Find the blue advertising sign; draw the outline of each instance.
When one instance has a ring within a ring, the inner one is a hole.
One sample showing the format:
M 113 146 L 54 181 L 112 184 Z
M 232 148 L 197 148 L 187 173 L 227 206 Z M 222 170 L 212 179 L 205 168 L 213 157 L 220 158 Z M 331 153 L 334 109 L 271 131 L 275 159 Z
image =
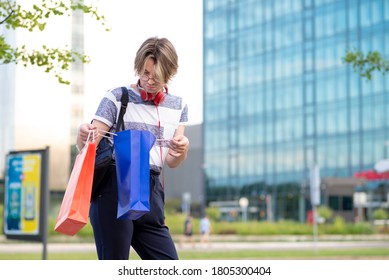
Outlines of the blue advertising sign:
M 7 155 L 6 160 L 6 166 L 4 192 L 4 223 L 3 227 L 5 235 L 9 238 L 32 240 L 42 240 L 42 236 L 45 226 L 46 221 L 44 211 L 46 211 L 46 202 L 47 178 L 46 150 L 31 151 L 12 152 Z

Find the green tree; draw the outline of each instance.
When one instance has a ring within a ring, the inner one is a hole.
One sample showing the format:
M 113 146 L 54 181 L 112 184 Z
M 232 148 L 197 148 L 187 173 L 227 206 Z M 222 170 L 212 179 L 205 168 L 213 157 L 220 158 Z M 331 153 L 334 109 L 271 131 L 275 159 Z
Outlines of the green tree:
M 359 73 L 361 77 L 365 78 L 368 80 L 372 80 L 372 73 L 375 71 L 381 72 L 384 76 L 389 70 L 389 62 L 382 57 L 378 51 L 371 51 L 366 54 L 357 50 L 352 51 L 346 51 L 346 55 L 342 59 L 343 62 L 352 65 L 354 71 Z
M 4 25 L 6 29 L 13 29 L 11 30 L 24 29 L 32 32 L 39 31 L 43 31 L 51 18 L 62 16 L 70 16 L 72 12 L 77 10 L 90 15 L 104 26 L 105 24 L 105 18 L 98 13 L 97 8 L 91 5 L 85 5 L 82 0 L 62 0 L 57 1 L 49 0 L 42 0 L 39 5 L 33 4 L 30 9 L 25 9 L 14 0 L 0 0 L 0 25 Z M 63 78 L 64 72 L 68 71 L 72 62 L 79 61 L 85 63 L 89 63 L 89 57 L 83 53 L 75 51 L 66 46 L 59 48 L 50 48 L 44 45 L 38 50 L 34 49 L 30 49 L 25 45 L 12 47 L 7 41 L 5 35 L 0 33 L 0 65 L 13 63 L 17 64 L 21 64 L 25 67 L 35 65 L 43 68 L 46 73 L 53 73 L 60 83 L 67 84 L 71 83 Z
M 318 210 L 318 215 L 323 218 L 324 218 L 326 222 L 330 220 L 333 216 L 333 210 L 327 206 L 322 205 L 318 207 L 317 212 Z

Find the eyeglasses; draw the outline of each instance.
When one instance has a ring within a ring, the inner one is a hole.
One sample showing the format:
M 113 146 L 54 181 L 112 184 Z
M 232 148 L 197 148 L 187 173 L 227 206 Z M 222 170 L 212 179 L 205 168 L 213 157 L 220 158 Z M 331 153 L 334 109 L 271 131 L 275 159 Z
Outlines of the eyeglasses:
M 162 83 L 160 82 L 154 78 L 151 78 L 146 74 L 145 73 L 141 75 L 140 78 L 143 82 L 148 82 L 150 80 L 154 82 L 154 84 L 158 85 Z

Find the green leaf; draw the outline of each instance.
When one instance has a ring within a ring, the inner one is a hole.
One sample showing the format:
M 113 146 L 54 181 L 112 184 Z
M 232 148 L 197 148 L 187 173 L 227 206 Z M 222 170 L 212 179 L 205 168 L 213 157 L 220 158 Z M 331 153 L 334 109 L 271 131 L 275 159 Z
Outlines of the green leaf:
M 353 51 L 346 51 L 346 55 L 342 59 L 343 62 L 351 65 L 354 71 L 359 73 L 361 77 L 368 79 L 366 80 L 371 80 L 373 72 L 377 71 L 384 75 L 389 71 L 388 62 L 381 55 L 378 51 L 373 51 L 369 52 L 365 55 L 360 51 L 355 50 Z
M 41 0 L 40 4 L 36 3 L 29 9 L 25 9 L 15 1 L 9 0 L 0 0 L 0 24 L 4 24 L 7 29 L 24 29 L 32 32 L 44 30 L 52 17 L 57 17 L 66 15 L 70 15 L 70 11 L 74 10 L 78 10 L 91 16 L 102 25 L 105 26 L 105 18 L 98 13 L 97 8 L 91 5 L 86 5 L 81 1 L 63 1 Z M 66 47 L 61 49 L 57 48 L 49 48 L 43 44 L 41 50 L 31 50 L 25 45 L 14 48 L 12 48 L 3 35 L 0 35 L 0 64 L 16 63 L 27 67 L 32 65 L 43 68 L 45 72 L 52 73 L 60 83 L 69 84 L 63 77 L 64 73 L 69 70 L 72 62 L 79 61 L 83 63 L 87 63 L 91 60 L 86 55 L 73 51 Z

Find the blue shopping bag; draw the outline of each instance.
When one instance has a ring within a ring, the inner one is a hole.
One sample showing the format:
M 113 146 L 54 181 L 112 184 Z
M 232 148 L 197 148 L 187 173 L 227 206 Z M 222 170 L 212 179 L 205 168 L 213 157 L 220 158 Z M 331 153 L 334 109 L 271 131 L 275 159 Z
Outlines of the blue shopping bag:
M 114 137 L 114 144 L 116 163 L 116 170 L 118 186 L 118 201 L 117 218 L 135 220 L 150 211 L 150 167 L 149 165 L 150 151 L 156 139 L 152 132 L 139 130 L 125 130 L 116 133 Z

